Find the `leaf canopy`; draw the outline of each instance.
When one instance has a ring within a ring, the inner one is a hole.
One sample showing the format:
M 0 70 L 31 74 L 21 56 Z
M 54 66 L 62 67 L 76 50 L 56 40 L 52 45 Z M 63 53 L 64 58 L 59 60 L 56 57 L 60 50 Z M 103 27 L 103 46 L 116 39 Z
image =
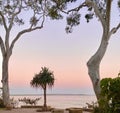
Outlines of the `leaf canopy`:
M 71 33 L 72 31 L 74 26 L 76 26 L 80 24 L 80 21 L 81 17 L 80 19 L 81 11 L 80 13 L 81 9 L 85 8 L 86 9 L 87 9 L 85 14 L 84 15 L 86 16 L 84 16 L 88 23 L 89 22 L 90 22 L 91 19 L 93 19 L 93 17 L 97 17 L 99 21 L 100 19 L 101 21 L 101 17 L 103 22 L 103 20 L 106 21 L 107 21 L 108 17 L 109 19 L 110 14 L 111 13 L 107 12 L 107 10 L 109 7 L 108 3 L 109 4 L 110 3 L 109 0 L 108 1 L 106 0 L 82 0 L 84 1 L 74 8 L 68 11 L 69 15 L 67 19 L 67 24 L 66 31 L 67 33 Z M 120 0 L 117 0 L 118 7 L 120 10 Z M 73 14 L 73 13 L 77 15 L 75 16 L 80 18 L 72 18 L 74 17 Z M 74 2 L 78 1 L 79 0 L 75 0 Z M 112 1 L 113 3 L 113 0 Z M 79 24 L 76 24 L 77 23 Z
M 31 81 L 31 83 L 30 81 L 31 86 L 38 88 L 38 87 L 42 87 L 43 89 L 47 87 L 46 86 L 50 87 L 51 88 L 54 84 L 55 79 L 54 76 L 53 72 L 51 71 L 46 67 L 42 67 L 40 72 L 37 74 L 35 74 L 35 75 Z

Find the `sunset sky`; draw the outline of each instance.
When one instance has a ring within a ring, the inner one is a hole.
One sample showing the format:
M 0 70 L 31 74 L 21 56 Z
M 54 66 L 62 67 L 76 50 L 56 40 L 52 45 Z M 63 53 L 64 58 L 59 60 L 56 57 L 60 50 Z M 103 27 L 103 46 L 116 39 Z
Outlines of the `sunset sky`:
M 81 20 L 80 26 L 74 28 L 74 30 L 72 34 L 66 34 L 65 29 L 66 24 L 66 20 L 65 19 L 57 21 L 54 20 L 54 21 L 47 19 L 43 29 L 39 30 L 23 35 L 21 38 L 16 44 L 14 48 L 13 53 L 10 59 L 9 68 L 9 76 L 10 88 L 11 94 L 15 94 L 42 93 L 41 89 L 34 89 L 30 87 L 30 82 L 35 74 L 38 73 L 41 69 L 41 67 L 45 66 L 49 68 L 50 70 L 54 71 L 55 80 L 55 84 L 52 90 L 51 89 L 47 92 L 54 94 L 54 93 L 58 93 L 87 94 L 94 94 L 93 91 L 91 82 L 89 77 L 88 74 L 86 63 L 89 59 L 96 51 L 99 46 L 102 34 L 102 28 L 98 20 L 99 19 L 94 19 L 87 23 L 83 16 Z M 118 73 L 120 70 L 120 29 L 110 40 L 108 48 L 106 53 L 101 63 L 100 71 L 101 75 L 101 78 L 108 77 L 116 77 Z M 113 8 L 112 13 L 111 28 L 117 25 L 120 21 L 120 17 L 118 13 L 118 8 Z M 2 30 L 0 30 L 0 35 L 2 35 Z M 0 64 L 1 64 L 2 57 L 0 56 L 1 57 Z M 17 30 L 13 31 L 17 33 Z M 1 72 L 1 66 L 0 68 L 0 74 Z M 84 13 L 84 9 L 82 12 Z

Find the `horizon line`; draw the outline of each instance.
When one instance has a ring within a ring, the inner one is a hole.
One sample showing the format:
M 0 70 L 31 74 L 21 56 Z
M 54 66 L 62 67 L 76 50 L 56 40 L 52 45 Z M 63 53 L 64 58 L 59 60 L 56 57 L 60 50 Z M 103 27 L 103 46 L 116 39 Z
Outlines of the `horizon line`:
M 81 94 L 83 93 L 80 94 L 76 93 L 78 94 L 66 93 L 68 94 L 64 93 L 66 94 L 62 93 L 57 93 L 53 94 L 46 94 L 50 96 L 57 95 L 62 95 L 60 96 L 69 95 L 75 96 L 73 95 L 77 96 L 75 95 L 86 96 L 96 96 L 93 94 Z M 44 94 L 33 94 L 27 93 L 29 94 L 26 93 L 24 94 L 10 94 L 10 96 L 42 96 Z

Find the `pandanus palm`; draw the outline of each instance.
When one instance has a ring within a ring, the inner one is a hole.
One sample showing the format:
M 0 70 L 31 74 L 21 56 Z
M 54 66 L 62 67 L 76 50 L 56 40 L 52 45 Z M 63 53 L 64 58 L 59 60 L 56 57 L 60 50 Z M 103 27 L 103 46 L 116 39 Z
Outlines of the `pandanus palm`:
M 47 86 L 50 88 L 52 88 L 53 84 L 54 86 L 54 82 L 55 78 L 54 80 L 54 75 L 52 71 L 51 71 L 46 67 L 42 67 L 40 72 L 37 74 L 35 74 L 35 75 L 31 81 L 30 83 L 32 87 L 37 87 L 35 88 L 41 87 L 44 91 L 44 108 L 46 109 L 47 108 L 47 104 L 45 103 L 47 103 L 46 98 L 46 94 Z

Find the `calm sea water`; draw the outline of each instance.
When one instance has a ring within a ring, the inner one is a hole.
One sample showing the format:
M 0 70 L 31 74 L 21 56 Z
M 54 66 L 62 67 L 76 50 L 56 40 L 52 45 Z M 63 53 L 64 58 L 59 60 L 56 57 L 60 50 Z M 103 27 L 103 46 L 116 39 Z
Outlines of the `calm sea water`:
M 96 98 L 95 96 L 87 95 L 47 95 L 47 105 L 57 108 L 62 108 L 77 107 L 83 107 L 87 106 L 86 103 L 89 103 L 96 102 Z M 18 101 L 18 99 L 23 99 L 24 97 L 28 98 L 33 99 L 41 97 L 41 98 L 38 102 L 37 104 L 39 105 L 43 105 L 43 95 L 39 96 L 28 96 L 24 95 L 26 96 L 12 96 L 10 97 L 15 99 L 14 100 Z M 20 107 L 21 105 L 25 105 L 24 103 L 20 102 L 18 102 L 17 107 Z

